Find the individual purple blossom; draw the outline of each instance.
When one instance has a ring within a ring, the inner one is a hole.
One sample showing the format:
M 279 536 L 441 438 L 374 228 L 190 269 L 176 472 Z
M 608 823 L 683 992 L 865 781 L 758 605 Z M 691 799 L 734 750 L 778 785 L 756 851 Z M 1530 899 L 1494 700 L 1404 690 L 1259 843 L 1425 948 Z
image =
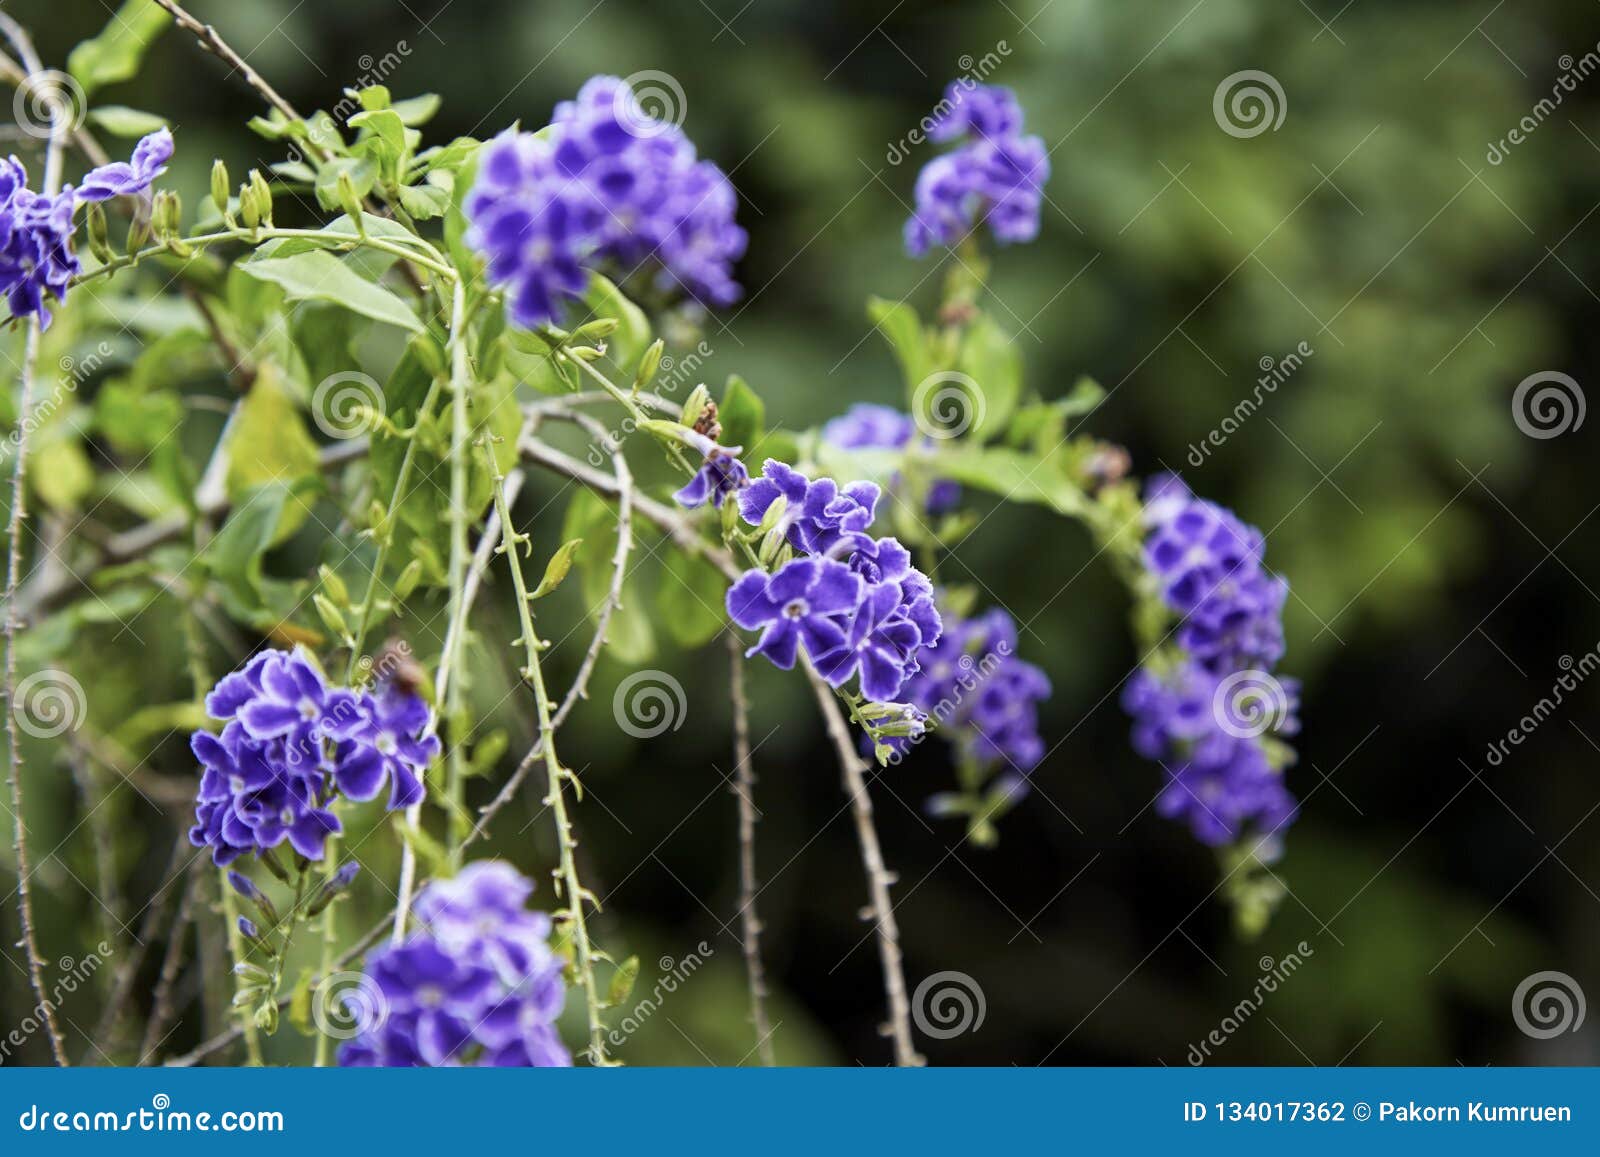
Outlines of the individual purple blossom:
M 470 244 L 486 257 L 490 281 L 507 289 L 507 310 L 514 323 L 528 328 L 556 319 L 565 300 L 583 293 L 587 269 L 602 264 L 627 274 L 646 264 L 657 266 L 656 282 L 663 288 L 679 287 L 713 305 L 728 305 L 741 295 L 730 269 L 744 251 L 747 236 L 734 222 L 737 199 L 730 182 L 715 164 L 697 159 L 695 149 L 677 125 L 649 116 L 624 80 L 600 75 L 585 84 L 574 100 L 559 104 L 549 130 L 537 135 L 506 130 L 485 147 L 475 184 L 466 202 Z
M 1168 780 L 1155 805 L 1161 815 L 1185 820 L 1196 838 L 1212 847 L 1229 843 L 1252 831 L 1275 843 L 1278 833 L 1294 819 L 1297 807 L 1280 771 L 1273 767 L 1254 728 L 1227 727 L 1226 681 L 1195 662 L 1186 660 L 1164 673 L 1142 668 L 1124 688 L 1122 706 L 1134 718 L 1133 745 L 1139 753 L 1162 764 Z M 1266 720 L 1261 730 L 1291 735 L 1298 725 L 1293 713 L 1297 685 L 1291 680 L 1272 681 L 1285 700 L 1273 708 L 1276 717 Z
M 846 622 L 863 600 L 864 583 L 844 564 L 830 559 L 796 558 L 773 575 L 757 570 L 748 571 L 730 587 L 725 600 L 730 617 L 739 627 L 762 630 L 761 638 L 748 654 L 760 653 L 782 670 L 793 668 L 800 645 L 814 661 L 846 644 Z
M 506 863 L 491 860 L 468 865 L 453 879 L 432 883 L 418 896 L 414 911 L 420 926 L 407 941 L 370 956 L 365 967 L 371 990 L 353 994 L 348 1003 L 361 1031 L 341 1048 L 338 1059 L 343 1066 L 568 1066 L 572 1061 L 553 1026 L 566 1000 L 562 961 L 549 946 L 550 918 L 523 906 L 534 885 Z
M 76 195 L 80 202 L 105 201 L 115 196 L 142 193 L 163 173 L 174 152 L 174 142 L 169 129 L 162 128 L 139 140 L 129 162 L 112 162 L 91 170 L 77 186 Z
M 911 442 L 916 432 L 915 422 L 910 415 L 888 406 L 871 403 L 858 403 L 822 426 L 823 441 L 842 449 L 902 449 Z M 935 479 L 930 486 L 924 502 L 925 511 L 935 515 L 949 512 L 959 505 L 961 498 L 960 484 L 948 479 Z M 898 474 L 890 480 L 890 488 L 898 487 L 899 479 Z M 923 438 L 924 445 L 932 440 Z
M 374 798 L 386 780 L 390 785 L 389 810 L 398 810 L 420 802 L 424 794 L 423 777 L 427 768 L 440 753 L 441 744 L 433 729 L 432 713 L 418 694 L 385 685 L 374 694 L 362 694 L 359 723 L 336 748 L 333 777 L 340 790 L 353 800 L 362 801 Z
M 686 434 L 702 455 L 704 461 L 689 483 L 675 492 L 674 497 L 679 504 L 687 508 L 699 507 L 709 500 L 715 508 L 720 508 L 725 498 L 742 490 L 749 482 L 748 469 L 738 457 L 743 448 L 739 446 L 723 446 L 704 434 L 690 431 Z
M 303 647 L 290 652 L 265 651 L 242 671 L 225 676 L 207 697 L 207 711 L 218 719 L 238 719 L 247 735 L 258 741 L 283 739 L 283 757 L 291 767 L 321 765 L 325 757 L 325 741 L 347 739 L 366 723 L 366 714 L 356 694 L 348 689 L 331 687 Z
M 907 670 L 922 642 L 922 634 L 903 609 L 903 592 L 898 584 L 891 581 L 871 585 L 850 617 L 849 627 L 840 646 L 820 658 L 817 664 L 818 673 L 833 686 L 841 686 L 859 671 L 861 691 L 872 701 L 889 702 L 896 700 L 907 677 Z
M 784 498 L 785 506 L 780 523 L 790 544 L 804 553 L 827 553 L 843 541 L 867 529 L 873 521 L 881 490 L 871 482 L 854 482 L 841 487 L 834 479 L 824 477 L 812 482 L 802 472 L 772 458 L 764 463 L 762 475 L 751 480 L 740 496 L 741 514 L 749 524 L 760 525 L 773 503 Z

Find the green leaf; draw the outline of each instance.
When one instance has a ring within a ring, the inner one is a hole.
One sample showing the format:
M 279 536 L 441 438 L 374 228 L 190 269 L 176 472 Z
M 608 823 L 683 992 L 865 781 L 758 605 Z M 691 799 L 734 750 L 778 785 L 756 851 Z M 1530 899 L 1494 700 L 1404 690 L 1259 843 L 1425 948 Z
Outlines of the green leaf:
M 633 989 L 640 971 L 640 961 L 638 955 L 633 955 L 618 964 L 609 984 L 607 998 L 607 1007 L 615 1007 L 628 999 Z
M 242 400 L 230 426 L 227 445 L 228 461 L 226 484 L 229 500 L 238 502 L 254 488 L 279 481 L 295 489 L 319 478 L 319 450 L 305 427 L 301 413 L 281 384 L 281 371 L 270 362 L 262 363 L 249 394 Z M 271 540 L 273 544 L 283 541 L 302 524 L 307 513 L 303 503 L 295 502 L 285 505 L 284 516 Z
M 77 45 L 68 56 L 68 72 L 82 87 L 86 96 L 105 85 L 130 79 L 137 73 L 148 48 L 172 21 L 170 15 L 152 0 L 125 0 L 98 35 Z
M 338 258 L 323 249 L 280 258 L 272 257 L 244 262 L 239 268 L 249 276 L 281 286 L 291 301 L 307 300 L 333 303 L 361 315 L 415 332 L 423 330 L 423 325 L 403 299 L 360 275 Z
M 57 512 L 76 512 L 85 497 L 91 493 L 95 480 L 94 471 L 80 438 L 70 423 L 57 421 L 49 426 L 45 437 L 37 438 L 30 454 L 32 468 L 27 477 L 42 501 Z
M 157 115 L 124 106 L 108 105 L 93 109 L 88 115 L 88 120 L 97 127 L 114 136 L 130 139 L 138 139 L 167 125 L 165 119 Z
M 658 589 L 657 606 L 661 621 L 667 632 L 679 645 L 690 648 L 701 646 L 715 637 L 726 624 L 724 609 L 727 581 L 722 574 L 702 558 L 674 550 L 664 555 L 664 573 Z
M 338 180 L 341 173 L 348 173 L 358 197 L 364 198 L 370 193 L 377 179 L 378 167 L 370 158 L 337 157 L 319 166 L 314 189 L 318 202 L 323 208 L 331 210 L 342 208 L 338 192 Z
M 893 302 L 875 297 L 868 300 L 868 316 L 889 342 L 900 365 L 908 388 L 913 390 L 928 377 L 934 368 L 928 347 L 928 341 L 915 309 L 903 302 Z
M 428 220 L 443 216 L 450 206 L 450 195 L 446 190 L 432 185 L 405 186 L 399 189 L 399 200 L 406 213 L 416 220 Z
M 1082 492 L 1065 474 L 1056 456 L 1040 457 L 1005 448 L 986 448 L 966 444 L 931 458 L 938 475 L 999 495 L 1011 501 L 1048 506 L 1064 514 L 1081 515 L 1087 504 Z
M 432 119 L 441 105 L 441 98 L 436 94 L 429 93 L 395 102 L 390 106 L 405 125 L 411 127 L 423 125 Z
M 977 384 L 978 400 L 969 437 L 977 441 L 986 441 L 1005 429 L 1022 393 L 1022 360 L 1013 338 L 986 316 L 980 316 L 968 326 L 957 358 L 957 369 Z
M 364 130 L 363 144 L 370 142 L 371 154 L 391 171 L 408 150 L 407 130 L 399 115 L 389 108 L 366 111 L 352 116 L 348 123 L 353 127 Z
M 618 322 L 617 328 L 607 339 L 608 354 L 617 365 L 631 368 L 653 339 L 650 323 L 644 312 L 605 277 L 591 273 L 588 287 L 583 298 L 584 304 L 595 318 L 612 318 Z
M 719 411 L 719 418 L 722 428 L 722 442 L 727 445 L 736 445 L 754 453 L 765 434 L 765 404 L 739 375 L 730 375 Z
M 536 588 L 529 596 L 530 600 L 542 598 L 554 591 L 566 577 L 570 570 L 575 552 L 582 542 L 582 538 L 575 538 L 564 543 L 550 559 L 542 579 Z

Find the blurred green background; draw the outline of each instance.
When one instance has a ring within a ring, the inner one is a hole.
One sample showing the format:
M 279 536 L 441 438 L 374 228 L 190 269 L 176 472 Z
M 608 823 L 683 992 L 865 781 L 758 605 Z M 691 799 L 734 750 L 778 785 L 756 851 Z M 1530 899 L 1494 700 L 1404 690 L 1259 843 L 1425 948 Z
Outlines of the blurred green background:
M 1042 728 L 1052 751 L 992 852 L 962 844 L 959 827 L 923 817 L 923 801 L 950 781 L 936 744 L 874 785 L 912 986 L 943 969 L 968 973 L 987 1001 L 981 1029 L 922 1044 L 933 1063 L 1177 1063 L 1251 992 L 1263 968 L 1297 950 L 1305 962 L 1213 1055 L 1217 1063 L 1567 1063 L 1600 1061 L 1600 1027 L 1538 1041 L 1517 1030 L 1511 994 L 1529 973 L 1555 968 L 1600 998 L 1600 681 L 1585 684 L 1498 767 L 1484 755 L 1600 637 L 1594 422 L 1548 440 L 1526 437 L 1512 419 L 1511 392 L 1530 373 L 1559 370 L 1592 385 L 1600 282 L 1600 77 L 1579 77 L 1547 116 L 1533 110 L 1600 40 L 1600 8 L 1573 2 L 1007 0 L 961 3 L 812 0 L 390 0 L 198 2 L 193 5 L 301 110 L 328 107 L 391 52 L 395 95 L 442 94 L 431 141 L 540 123 L 591 74 L 664 70 L 683 86 L 689 135 L 733 176 L 750 239 L 743 303 L 709 323 L 706 381 L 742 373 L 788 428 L 814 425 L 859 400 L 903 403 L 897 369 L 863 311 L 869 293 L 936 307 L 939 272 L 902 254 L 898 234 L 927 145 L 889 156 L 952 78 L 994 53 L 991 82 L 1014 86 L 1054 162 L 1040 241 L 998 254 L 992 310 L 1022 343 L 1030 384 L 1051 398 L 1088 373 L 1111 391 L 1090 428 L 1128 447 L 1141 474 L 1166 466 L 1268 533 L 1268 562 L 1292 582 L 1285 672 L 1304 679 L 1301 761 L 1289 781 L 1305 803 L 1278 871 L 1292 892 L 1263 936 L 1241 942 L 1216 897 L 1214 857 L 1148 808 L 1161 772 L 1132 753 L 1115 693 L 1134 665 L 1121 592 L 1078 530 L 1037 509 L 998 509 L 947 565 L 1025 623 L 1020 651 L 1055 681 Z M 690 694 L 682 729 L 646 742 L 616 732 L 609 704 L 626 668 L 607 659 L 564 744 L 592 793 L 578 811 L 587 876 L 605 901 L 601 939 L 646 961 L 638 993 L 704 940 L 712 956 L 619 1051 L 630 1063 L 749 1063 L 752 1045 L 737 934 L 734 817 L 724 651 L 659 656 Z M 781 1060 L 881 1064 L 879 962 L 858 910 L 866 894 L 834 762 L 799 682 L 753 668 L 763 916 Z M 257 99 L 182 33 L 168 33 L 140 77 L 103 97 L 170 117 L 180 147 L 173 182 L 196 202 L 214 154 L 239 172 L 282 156 L 242 128 Z M 34 744 L 27 768 L 46 958 L 81 957 L 101 933 L 86 885 L 97 852 L 58 749 Z M 99 725 L 188 693 L 176 620 L 158 603 L 135 624 L 147 650 L 112 626 L 80 636 L 71 660 Z M 115 804 L 116 858 L 135 932 L 188 817 L 123 792 Z M 1284 92 L 1282 125 L 1249 138 L 1222 131 L 1212 101 L 1224 78 L 1247 68 L 1271 73 Z M 107 18 L 100 0 L 8 3 L 53 63 Z M 1242 427 L 1195 466 L 1186 458 L 1274 363 L 1304 344 L 1313 352 Z M 542 874 L 552 852 L 533 791 L 498 824 L 495 851 Z M 498 599 L 480 622 L 477 694 L 493 704 L 513 627 Z M 535 477 L 520 507 L 543 546 L 560 533 L 553 484 Z M 31 1001 L 21 971 L 0 968 L 0 1029 L 20 1021 Z M 76 1056 L 101 1013 L 93 994 L 65 1007 Z M 149 763 L 152 774 L 188 784 L 186 750 L 172 740 Z M 1543 123 L 1491 165 L 1489 147 L 1536 114 Z M 193 1006 L 166 1048 L 197 1043 L 208 1025 Z M 376 892 L 360 895 L 344 925 L 364 928 L 381 913 Z M 132 999 L 146 1000 L 167 945 L 155 942 Z M 580 633 L 552 653 L 557 672 L 569 675 L 587 639 Z M 518 745 L 531 725 L 516 699 L 500 721 Z M 306 1049 L 284 1028 L 272 1055 L 299 1059 Z M 2 911 L 11 964 L 15 905 Z

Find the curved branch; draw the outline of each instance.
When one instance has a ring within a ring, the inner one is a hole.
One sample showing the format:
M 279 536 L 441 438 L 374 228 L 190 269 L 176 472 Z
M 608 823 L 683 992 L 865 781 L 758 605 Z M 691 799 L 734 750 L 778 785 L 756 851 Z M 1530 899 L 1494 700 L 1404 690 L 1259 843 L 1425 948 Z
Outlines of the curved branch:
M 889 1020 L 882 1031 L 893 1039 L 895 1063 L 900 1066 L 920 1066 L 925 1060 L 916 1052 L 911 1032 L 910 1014 L 897 924 L 889 894 L 895 876 L 886 868 L 873 819 L 873 809 L 865 777 L 868 766 L 857 752 L 834 691 L 817 673 L 807 656 L 800 656 L 841 765 L 845 791 L 849 798 L 871 897 L 868 918 L 874 919 L 886 995 L 889 1007 Z

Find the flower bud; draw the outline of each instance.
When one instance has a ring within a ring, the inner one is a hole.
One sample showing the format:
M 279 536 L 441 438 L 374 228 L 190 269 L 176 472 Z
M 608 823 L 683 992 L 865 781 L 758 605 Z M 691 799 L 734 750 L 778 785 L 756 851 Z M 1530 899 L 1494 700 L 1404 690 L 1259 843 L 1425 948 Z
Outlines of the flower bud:
M 641 357 L 634 381 L 635 392 L 642 389 L 654 379 L 660 365 L 664 349 L 664 341 L 658 338 L 647 349 Z
M 103 262 L 112 259 L 112 254 L 109 241 L 107 220 L 102 206 L 96 202 L 90 202 L 87 213 L 87 234 L 90 251 L 99 260 Z
M 229 191 L 231 184 L 227 167 L 221 159 L 217 159 L 211 172 L 210 195 L 219 213 L 225 218 L 229 215 Z
M 250 177 L 251 188 L 256 198 L 258 211 L 262 220 L 270 226 L 272 222 L 273 210 L 273 196 L 269 185 L 262 175 L 259 170 L 252 170 Z

